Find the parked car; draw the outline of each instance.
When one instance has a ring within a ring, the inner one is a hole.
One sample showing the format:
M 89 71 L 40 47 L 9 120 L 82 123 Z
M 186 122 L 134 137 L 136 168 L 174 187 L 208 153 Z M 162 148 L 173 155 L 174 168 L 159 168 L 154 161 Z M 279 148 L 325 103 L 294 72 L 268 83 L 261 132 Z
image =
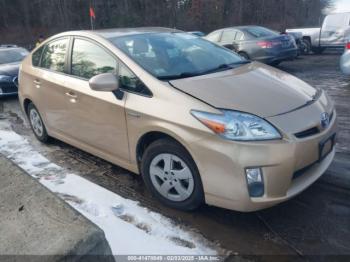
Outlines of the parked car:
M 200 37 L 204 37 L 205 35 L 206 34 L 200 31 L 191 31 L 187 33 L 189 33 Z
M 340 67 L 342 72 L 346 75 L 350 75 L 350 39 L 346 44 L 344 53 L 341 57 L 340 62 Z
M 207 35 L 205 38 L 206 39 L 230 49 L 236 52 L 245 58 L 262 62 L 273 65 L 277 65 L 281 62 L 287 60 L 291 60 L 297 57 L 298 51 L 296 44 L 292 36 L 282 35 L 276 32 L 266 28 L 258 26 L 241 26 L 239 27 L 234 27 L 217 30 Z
M 264 64 L 247 61 L 235 53 L 201 38 L 177 30 L 161 28 L 136 28 L 95 31 L 67 32 L 52 37 L 37 48 L 24 60 L 21 67 L 19 92 L 20 104 L 28 118 L 35 135 L 40 141 L 45 142 L 54 137 L 141 175 L 146 185 L 161 202 L 172 207 L 187 210 L 194 209 L 203 203 L 240 211 L 252 211 L 269 207 L 296 196 L 319 178 L 329 166 L 335 154 L 336 114 L 333 103 L 323 90 L 314 88 L 293 76 Z
M 314 53 L 320 54 L 327 48 L 343 48 L 346 43 L 346 39 L 350 38 L 350 12 L 348 13 L 343 13 L 331 14 L 327 16 L 324 20 L 321 28 L 306 28 L 288 29 L 285 31 L 289 33 L 294 32 L 298 32 L 303 34 L 303 38 L 311 47 Z
M 18 47 L 14 45 L 1 45 L 0 48 L 0 97 L 12 95 L 17 95 L 18 89 L 18 74 L 20 62 L 30 53 L 26 49 Z

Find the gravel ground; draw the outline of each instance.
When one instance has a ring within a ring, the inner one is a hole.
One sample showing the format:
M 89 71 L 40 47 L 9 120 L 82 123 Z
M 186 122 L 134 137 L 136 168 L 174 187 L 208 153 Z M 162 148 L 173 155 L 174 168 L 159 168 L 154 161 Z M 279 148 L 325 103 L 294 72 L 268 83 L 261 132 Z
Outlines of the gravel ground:
M 11 121 L 13 130 L 29 139 L 34 147 L 53 162 L 82 176 L 124 197 L 139 201 L 142 205 L 173 219 L 178 224 L 197 232 L 224 249 L 231 251 L 232 255 L 228 260 L 240 261 L 244 260 L 257 261 L 346 261 L 346 257 L 340 257 L 334 255 L 345 255 L 350 256 L 350 187 L 343 186 L 344 175 L 347 170 L 343 164 L 349 163 L 350 155 L 350 80 L 342 76 L 338 68 L 339 54 L 335 53 L 328 53 L 321 56 L 312 55 L 281 64 L 279 68 L 293 74 L 314 85 L 325 89 L 335 101 L 339 119 L 339 129 L 337 151 L 341 161 L 335 161 L 335 167 L 324 175 L 325 178 L 335 175 L 339 178 L 339 184 L 329 183 L 327 179 L 322 179 L 297 197 L 281 205 L 259 212 L 245 214 L 213 207 L 205 206 L 194 212 L 187 213 L 169 209 L 161 205 L 149 195 L 144 186 L 141 178 L 123 169 L 56 140 L 50 146 L 45 146 L 36 141 L 28 127 L 21 119 L 18 104 L 16 99 L 5 99 L 0 105 L 0 111 L 6 112 L 5 117 Z

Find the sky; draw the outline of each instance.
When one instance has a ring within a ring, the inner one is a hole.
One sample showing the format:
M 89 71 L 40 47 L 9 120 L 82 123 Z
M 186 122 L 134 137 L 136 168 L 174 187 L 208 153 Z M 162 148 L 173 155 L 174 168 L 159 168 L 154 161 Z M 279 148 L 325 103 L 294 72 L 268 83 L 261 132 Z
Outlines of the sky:
M 350 0 L 336 0 L 335 3 L 335 10 L 334 8 L 333 12 L 350 12 Z

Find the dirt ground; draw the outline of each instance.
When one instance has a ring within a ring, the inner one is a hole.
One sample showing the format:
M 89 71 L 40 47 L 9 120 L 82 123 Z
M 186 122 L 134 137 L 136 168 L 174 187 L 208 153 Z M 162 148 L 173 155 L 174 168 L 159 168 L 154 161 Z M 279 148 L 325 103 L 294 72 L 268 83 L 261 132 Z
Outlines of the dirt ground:
M 194 212 L 186 213 L 166 208 L 150 196 L 145 187 L 141 178 L 119 167 L 58 141 L 54 141 L 51 145 L 43 145 L 36 141 L 29 128 L 23 122 L 16 97 L 4 99 L 0 102 L 0 115 L 11 121 L 13 130 L 18 133 L 27 137 L 35 148 L 55 163 L 80 175 L 124 197 L 139 201 L 141 205 L 173 219 L 180 225 L 200 233 L 208 239 L 225 249 L 231 251 L 232 256 L 227 260 L 242 261 L 346 261 L 346 257 L 340 255 L 350 255 L 350 187 L 341 186 L 346 169 L 343 164 L 349 163 L 350 159 L 350 79 L 341 75 L 338 64 L 339 53 L 329 52 L 323 55 L 312 55 L 303 57 L 294 61 L 282 63 L 279 68 L 297 76 L 309 83 L 327 90 L 335 102 L 338 114 L 339 126 L 337 157 L 342 160 L 335 163 L 334 171 L 340 179 L 339 185 L 328 182 L 326 178 L 332 175 L 328 170 L 323 178 L 297 197 L 285 203 L 263 211 L 245 214 L 213 207 L 205 206 Z

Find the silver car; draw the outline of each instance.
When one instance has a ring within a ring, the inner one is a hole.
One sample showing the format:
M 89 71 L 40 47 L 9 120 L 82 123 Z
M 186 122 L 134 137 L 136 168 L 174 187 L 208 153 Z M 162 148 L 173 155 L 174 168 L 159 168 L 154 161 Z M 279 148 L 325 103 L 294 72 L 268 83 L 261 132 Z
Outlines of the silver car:
M 344 53 L 341 57 L 340 62 L 340 67 L 342 72 L 346 75 L 350 75 L 350 40 L 349 40 L 345 47 L 345 49 Z
M 204 37 L 206 39 L 230 49 L 236 52 L 246 59 L 259 61 L 271 65 L 278 65 L 281 61 L 292 60 L 298 56 L 298 49 L 295 41 L 293 37 L 289 35 L 281 35 L 278 33 L 267 28 L 256 26 L 240 26 L 238 27 L 234 27 L 217 30 Z

